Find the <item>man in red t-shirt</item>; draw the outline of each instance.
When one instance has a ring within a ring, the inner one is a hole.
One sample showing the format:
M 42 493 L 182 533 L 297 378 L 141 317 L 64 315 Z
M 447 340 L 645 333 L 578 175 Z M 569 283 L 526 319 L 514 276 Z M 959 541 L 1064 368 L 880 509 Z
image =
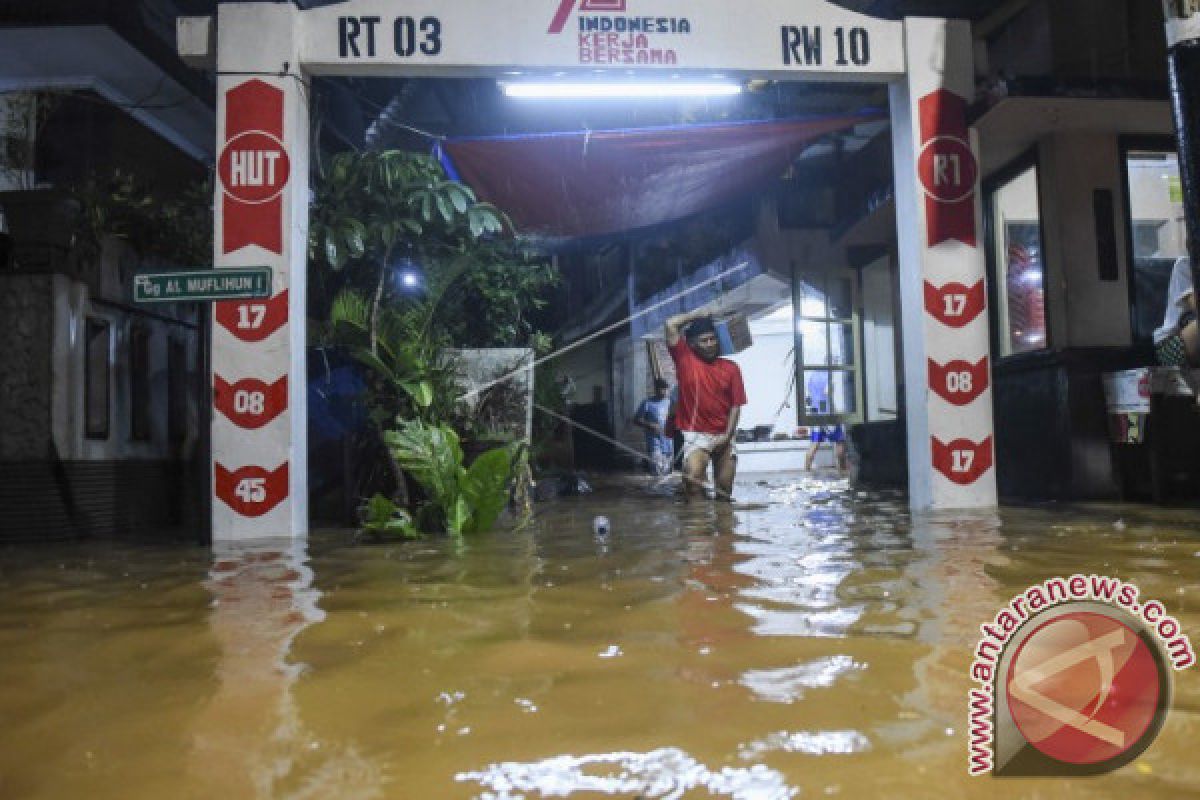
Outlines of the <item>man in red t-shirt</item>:
M 719 357 L 719 342 L 712 319 L 700 311 L 668 318 L 665 328 L 666 342 L 675 365 L 679 396 L 674 422 L 685 438 L 682 453 L 685 496 L 689 497 L 705 484 L 709 462 L 713 464 L 715 492 L 718 499 L 733 502 L 732 489 L 736 468 L 735 436 L 741 408 L 747 401 L 740 370 L 736 363 Z M 686 338 L 682 330 L 686 323 Z

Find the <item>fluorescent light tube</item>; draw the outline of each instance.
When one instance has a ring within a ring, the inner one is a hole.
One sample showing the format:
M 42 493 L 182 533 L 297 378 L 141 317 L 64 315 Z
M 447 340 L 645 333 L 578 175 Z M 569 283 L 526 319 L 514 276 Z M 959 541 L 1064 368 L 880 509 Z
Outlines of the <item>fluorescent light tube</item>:
M 519 98 L 573 99 L 648 98 L 723 96 L 737 95 L 743 88 L 736 83 L 690 83 L 680 82 L 646 83 L 624 82 L 612 83 L 515 82 L 502 84 L 505 96 Z

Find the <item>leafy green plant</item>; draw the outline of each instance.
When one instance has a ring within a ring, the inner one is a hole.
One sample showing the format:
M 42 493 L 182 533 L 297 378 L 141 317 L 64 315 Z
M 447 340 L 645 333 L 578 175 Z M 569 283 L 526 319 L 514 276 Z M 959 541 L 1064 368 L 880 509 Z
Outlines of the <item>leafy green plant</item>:
M 434 405 L 435 389 L 443 393 L 455 391 L 452 370 L 440 360 L 436 344 L 425 335 L 420 319 L 386 306 L 376 320 L 375 339 L 371 339 L 372 309 L 370 300 L 357 291 L 347 290 L 338 295 L 331 308 L 329 324 L 325 331 L 327 342 L 345 347 L 354 358 L 370 369 L 380 383 L 373 394 L 379 423 L 388 427 L 398 414 L 408 417 L 422 416 Z
M 454 291 L 443 297 L 437 323 L 456 344 L 467 347 L 508 347 L 529 345 L 537 329 L 538 316 L 549 306 L 548 293 L 561 282 L 558 270 L 543 254 L 511 240 L 487 240 L 479 242 L 462 256 L 467 263 L 455 280 Z
M 87 260 L 98 256 L 104 237 L 111 236 L 126 240 L 140 255 L 158 257 L 180 265 L 199 265 L 209 263 L 212 257 L 212 228 L 211 181 L 203 180 L 171 193 L 165 193 L 151 182 L 130 172 L 117 169 L 108 172 L 95 172 L 68 191 L 76 211 L 71 242 L 76 253 Z
M 548 304 L 547 291 L 559 282 L 557 269 L 546 256 L 509 235 L 513 225 L 498 208 L 478 201 L 469 187 L 448 179 L 439 162 L 428 155 L 391 150 L 341 153 L 324 160 L 314 185 L 314 201 L 310 210 L 310 308 L 314 344 L 343 350 L 366 368 L 365 400 L 396 485 L 390 496 L 371 497 L 361 508 L 366 529 L 400 530 L 406 523 L 396 512 L 405 505 L 414 513 L 413 528 L 425 531 L 446 530 L 456 535 L 490 527 L 508 499 L 510 476 L 529 472 L 512 466 L 514 445 L 499 448 L 489 417 L 461 401 L 460 368 L 450 348 L 545 345 L 546 337 L 536 338 L 538 316 Z M 400 265 L 418 274 L 420 283 L 403 285 L 397 280 Z M 460 434 L 466 439 L 468 453 L 493 446 L 465 467 Z
M 347 269 L 354 274 L 342 276 L 340 283 L 372 292 L 368 330 L 373 349 L 388 284 L 387 277 L 397 255 L 407 253 L 437 257 L 431 250 L 462 252 L 466 243 L 512 226 L 507 217 L 491 204 L 479 202 L 469 187 L 448 179 L 440 164 L 430 155 L 397 150 L 340 152 L 330 158 L 315 182 L 309 229 L 309 254 L 311 262 L 322 263 L 337 274 Z
M 421 531 L 444 530 L 454 537 L 487 531 L 492 527 L 508 501 L 510 480 L 513 469 L 513 456 L 509 448 L 496 448 L 483 452 L 467 467 L 463 466 L 464 457 L 458 435 L 448 425 L 429 425 L 418 420 L 404 422 L 399 430 L 388 431 L 384 438 L 395 460 L 420 486 L 426 497 L 417 509 L 416 526 Z
M 419 538 L 421 534 L 415 526 L 411 515 L 389 498 L 381 494 L 377 494 L 365 501 L 361 510 L 363 530 L 376 535 L 397 536 L 408 539 Z

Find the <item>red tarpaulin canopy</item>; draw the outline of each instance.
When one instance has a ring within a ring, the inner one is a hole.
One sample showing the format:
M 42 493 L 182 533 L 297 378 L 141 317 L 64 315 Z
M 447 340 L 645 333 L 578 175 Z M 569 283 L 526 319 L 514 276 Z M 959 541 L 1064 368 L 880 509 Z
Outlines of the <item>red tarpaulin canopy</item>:
M 793 160 L 818 137 L 878 118 L 875 113 L 827 117 L 602 131 L 590 131 L 453 139 L 443 142 L 443 159 L 450 173 L 472 186 L 478 195 L 509 213 L 520 232 L 565 237 L 594 236 L 670 222 L 722 204 L 778 178 Z

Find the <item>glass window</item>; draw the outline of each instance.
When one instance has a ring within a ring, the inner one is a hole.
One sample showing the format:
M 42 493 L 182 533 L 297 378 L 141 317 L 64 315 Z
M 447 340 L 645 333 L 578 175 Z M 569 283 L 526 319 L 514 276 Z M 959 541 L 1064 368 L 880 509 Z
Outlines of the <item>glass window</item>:
M 85 436 L 95 439 L 106 439 L 109 435 L 111 347 L 111 327 L 108 321 L 88 317 L 85 329 Z
M 850 371 L 832 372 L 833 381 L 832 396 L 834 412 L 841 415 L 854 415 L 857 411 L 857 400 L 856 373 Z
M 853 283 L 848 277 L 833 277 L 828 282 L 829 317 L 836 319 L 850 319 L 853 315 Z
M 1162 324 L 1165 312 L 1170 275 L 1175 261 L 1186 254 L 1186 237 L 1181 178 L 1177 156 L 1172 150 L 1128 150 L 1124 159 L 1129 192 L 1129 230 L 1133 260 L 1133 322 L 1135 339 L 1150 340 L 1154 330 Z
M 829 333 L 831 348 L 831 355 L 830 364 L 837 366 L 851 366 L 855 364 L 855 350 L 854 327 L 852 323 L 831 323 L 829 327 Z
M 834 413 L 830 389 L 831 380 L 829 371 L 823 370 L 810 370 L 805 370 L 805 410 L 808 415 L 828 415 Z
M 799 293 L 801 298 L 800 309 L 800 316 L 804 318 L 826 318 L 826 306 L 824 292 L 810 280 L 804 279 L 799 282 Z
M 824 275 L 807 275 L 796 280 L 796 293 L 800 299 L 796 323 L 797 349 L 800 354 L 798 369 L 798 384 L 801 390 L 803 414 L 800 422 L 809 424 L 836 421 L 855 421 L 859 408 L 859 391 L 857 321 L 855 312 L 856 294 L 855 276 L 843 269 Z
M 802 362 L 807 365 L 829 365 L 829 342 L 827 336 L 827 324 L 822 321 L 803 319 L 798 322 L 802 351 Z
M 130 437 L 136 441 L 147 441 L 151 438 L 150 401 L 150 331 L 143 326 L 135 325 L 130 329 L 129 348 L 130 384 Z
M 999 326 L 999 355 L 1004 356 L 1047 348 L 1047 332 L 1044 289 L 1045 269 L 1041 232 L 1041 216 L 1038 192 L 1038 174 L 1036 166 L 1030 166 L 1010 180 L 992 191 L 990 199 L 993 237 L 992 245 L 996 275 L 994 280 Z

